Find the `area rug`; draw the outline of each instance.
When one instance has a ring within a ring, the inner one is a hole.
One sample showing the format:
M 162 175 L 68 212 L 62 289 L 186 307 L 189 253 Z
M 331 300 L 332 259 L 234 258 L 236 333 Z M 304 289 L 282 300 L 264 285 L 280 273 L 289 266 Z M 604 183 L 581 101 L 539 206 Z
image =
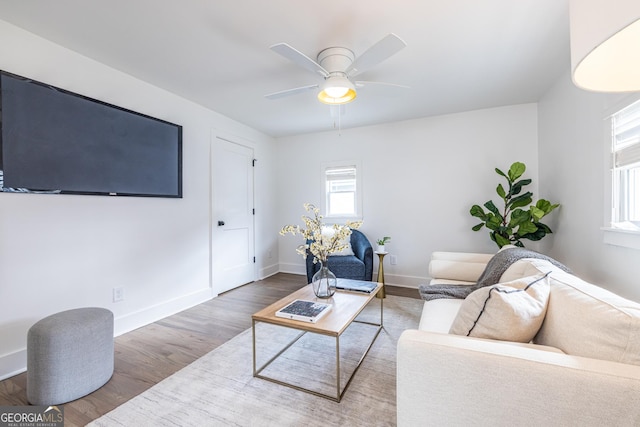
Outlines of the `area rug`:
M 394 296 L 384 298 L 384 327 L 346 391 L 340 403 L 254 377 L 252 369 L 253 353 L 252 333 L 249 329 L 131 400 L 91 423 L 90 426 L 327 426 L 396 426 L 396 341 L 404 330 L 417 327 L 424 301 Z M 335 393 L 335 338 L 314 334 L 306 334 L 265 370 L 263 374 L 322 392 Z M 372 325 L 354 323 L 344 333 L 340 340 L 341 383 L 343 387 L 376 330 Z M 259 366 L 275 354 L 297 335 L 297 331 L 258 323 L 256 330 L 256 344 Z M 379 300 L 375 300 L 359 315 L 358 320 L 377 322 L 380 314 Z

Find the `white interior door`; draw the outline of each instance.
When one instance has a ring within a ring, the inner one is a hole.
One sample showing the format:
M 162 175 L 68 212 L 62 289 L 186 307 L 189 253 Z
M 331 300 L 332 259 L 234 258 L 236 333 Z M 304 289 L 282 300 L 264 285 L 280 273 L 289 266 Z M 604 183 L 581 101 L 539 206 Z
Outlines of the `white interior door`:
M 253 149 L 214 135 L 211 153 L 212 176 L 212 246 L 212 275 L 214 292 L 220 293 L 255 280 L 254 219 L 254 198 Z

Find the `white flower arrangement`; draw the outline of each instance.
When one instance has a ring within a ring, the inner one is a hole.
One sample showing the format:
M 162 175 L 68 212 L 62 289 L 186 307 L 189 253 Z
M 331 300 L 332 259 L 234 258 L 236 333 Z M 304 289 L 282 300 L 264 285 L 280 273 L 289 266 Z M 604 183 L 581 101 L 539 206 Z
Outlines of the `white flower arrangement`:
M 362 221 L 347 221 L 345 225 L 333 224 L 332 227 L 333 233 L 330 235 L 326 233 L 323 234 L 323 217 L 320 213 L 320 210 L 315 205 L 305 202 L 304 207 L 307 212 L 313 213 L 313 217 L 302 215 L 306 229 L 296 225 L 285 225 L 280 231 L 280 236 L 289 233 L 293 235 L 300 234 L 305 239 L 305 243 L 297 247 L 296 251 L 306 259 L 307 255 L 307 248 L 314 257 L 313 262 L 316 263 L 319 261 L 326 265 L 328 256 L 333 253 L 341 251 L 348 247 L 347 243 L 352 229 L 357 229 L 362 225 Z

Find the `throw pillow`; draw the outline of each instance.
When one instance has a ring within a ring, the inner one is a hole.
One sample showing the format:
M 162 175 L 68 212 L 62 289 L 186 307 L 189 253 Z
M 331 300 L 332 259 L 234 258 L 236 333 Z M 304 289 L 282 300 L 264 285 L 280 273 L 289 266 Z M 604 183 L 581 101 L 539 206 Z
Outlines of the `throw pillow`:
M 511 282 L 481 288 L 471 293 L 464 301 L 453 323 L 449 332 L 453 334 L 475 337 L 517 342 L 530 342 L 538 332 L 545 317 L 550 288 L 548 274 L 522 278 Z
M 343 256 L 354 255 L 351 245 L 350 241 L 350 237 L 347 237 L 343 243 L 347 245 L 343 250 L 330 254 L 333 256 Z M 323 226 L 321 231 L 323 238 L 332 238 L 335 233 L 334 227 L 327 226 Z

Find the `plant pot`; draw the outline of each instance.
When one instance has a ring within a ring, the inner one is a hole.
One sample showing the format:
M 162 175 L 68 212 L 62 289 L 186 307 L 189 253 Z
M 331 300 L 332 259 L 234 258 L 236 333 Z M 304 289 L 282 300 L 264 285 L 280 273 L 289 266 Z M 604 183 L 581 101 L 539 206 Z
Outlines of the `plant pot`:
M 377 252 L 385 252 L 385 245 L 378 245 L 376 253 Z

